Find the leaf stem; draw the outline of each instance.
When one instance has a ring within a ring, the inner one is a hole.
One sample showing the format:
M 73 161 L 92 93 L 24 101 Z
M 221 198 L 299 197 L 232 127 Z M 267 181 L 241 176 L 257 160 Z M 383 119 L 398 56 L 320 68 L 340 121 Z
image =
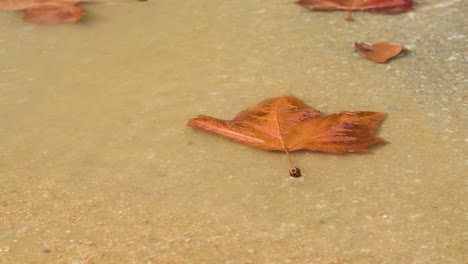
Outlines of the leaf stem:
M 290 176 L 293 177 L 297 178 L 302 176 L 301 173 L 300 169 L 294 165 L 294 164 L 288 150 L 286 149 L 285 151 L 288 158 L 289 162 L 291 166 L 290 170 L 289 171 Z
M 349 21 L 351 21 L 349 22 L 354 21 L 353 17 L 352 16 L 353 10 L 351 9 L 349 9 L 348 15 L 346 19 L 344 20 Z
M 352 16 L 354 8 L 357 6 L 357 2 L 361 2 L 358 0 L 354 0 L 351 5 L 348 11 L 349 11 L 348 14 L 347 18 L 345 20 L 350 22 L 354 21 L 353 16 Z M 365 0 L 364 2 L 366 2 Z

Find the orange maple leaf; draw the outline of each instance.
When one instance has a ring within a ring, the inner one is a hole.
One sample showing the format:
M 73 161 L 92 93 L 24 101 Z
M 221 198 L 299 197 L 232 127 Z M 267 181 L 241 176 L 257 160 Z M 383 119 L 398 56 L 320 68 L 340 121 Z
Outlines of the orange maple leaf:
M 386 141 L 374 135 L 381 123 L 386 117 L 386 113 L 365 111 L 355 112 L 343 112 L 322 117 L 319 111 L 308 106 L 292 95 L 286 95 L 269 99 L 238 113 L 233 120 L 222 120 L 208 116 L 201 115 L 188 121 L 188 126 L 210 132 L 240 143 L 266 150 L 282 151 L 286 153 L 291 164 L 290 175 L 294 177 L 301 176 L 300 170 L 294 165 L 290 157 L 289 152 L 300 150 L 318 151 L 338 154 L 356 152 L 367 152 L 369 146 L 385 142 Z

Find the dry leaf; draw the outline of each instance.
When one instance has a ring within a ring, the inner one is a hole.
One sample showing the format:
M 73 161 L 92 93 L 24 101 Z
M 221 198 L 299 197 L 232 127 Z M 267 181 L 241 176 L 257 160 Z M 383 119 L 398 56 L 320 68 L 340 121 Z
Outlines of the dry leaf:
M 72 23 L 81 19 L 84 13 L 84 9 L 75 6 L 81 1 L 69 0 L 0 0 L 0 10 L 5 11 L 17 11 L 24 10 L 23 20 L 39 24 L 47 24 L 49 25 L 63 23 Z
M 404 46 L 399 44 L 393 44 L 385 42 L 381 42 L 373 44 L 363 42 L 357 43 L 354 43 L 355 51 L 361 56 L 374 62 L 379 63 L 384 63 L 393 58 L 401 54 L 404 50 Z
M 24 10 L 23 20 L 26 21 L 38 24 L 50 25 L 64 23 L 73 23 L 79 21 L 85 13 L 84 9 L 75 6 L 80 3 L 103 2 L 99 0 L 0 0 L 0 11 L 17 11 Z
M 308 106 L 292 95 L 287 95 L 269 99 L 238 113 L 233 120 L 222 120 L 208 116 L 201 115 L 188 121 L 188 126 L 210 132 L 243 144 L 267 150 L 282 151 L 286 153 L 291 164 L 290 175 L 296 177 L 301 176 L 299 169 L 292 162 L 288 152 L 300 150 L 318 151 L 338 154 L 354 152 L 366 152 L 369 146 L 385 142 L 383 139 L 373 136 L 386 116 L 386 113 L 365 111 L 359 112 L 343 112 L 322 117 L 319 111 Z
M 321 11 L 345 10 L 349 11 L 349 15 L 347 20 L 352 21 L 352 11 L 357 10 L 383 14 L 398 14 L 410 11 L 413 6 L 414 0 L 298 0 L 297 4 L 309 9 Z
M 27 10 L 23 16 L 23 20 L 26 21 L 38 24 L 49 25 L 64 23 L 74 23 L 81 19 L 85 12 L 84 9 L 78 7 L 74 5 L 52 6 L 48 6 L 44 5 L 44 6 L 35 7 Z
M 346 10 L 355 10 L 366 11 L 385 14 L 398 14 L 410 11 L 413 6 L 414 0 L 298 0 L 297 4 L 309 9 L 321 11 Z

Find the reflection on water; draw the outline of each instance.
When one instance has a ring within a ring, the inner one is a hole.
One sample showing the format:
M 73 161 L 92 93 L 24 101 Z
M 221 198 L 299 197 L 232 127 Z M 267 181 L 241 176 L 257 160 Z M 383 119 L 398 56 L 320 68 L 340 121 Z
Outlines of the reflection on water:
M 354 24 L 344 21 L 345 13 L 313 13 L 286 1 L 220 1 L 206 0 L 181 2 L 173 1 L 90 5 L 83 24 L 43 27 L 22 22 L 15 13 L 0 13 L 0 208 L 0 262 L 9 263 L 288 263 L 462 263 L 464 255 L 462 244 L 464 198 L 462 177 L 466 167 L 466 97 L 463 82 L 463 49 L 465 42 L 461 3 L 438 8 L 436 0 L 424 1 L 424 10 L 397 16 L 382 16 L 356 12 Z M 239 110 L 267 98 L 290 93 L 327 114 L 345 110 L 387 111 L 389 116 L 379 134 L 391 143 L 373 150 L 373 154 L 338 156 L 304 152 L 294 153 L 293 157 L 306 176 L 298 180 L 287 177 L 288 163 L 284 154 L 254 149 L 190 129 L 184 122 L 200 113 L 229 119 Z M 353 41 L 388 41 L 405 44 L 410 50 L 409 55 L 384 65 L 376 65 L 353 54 Z

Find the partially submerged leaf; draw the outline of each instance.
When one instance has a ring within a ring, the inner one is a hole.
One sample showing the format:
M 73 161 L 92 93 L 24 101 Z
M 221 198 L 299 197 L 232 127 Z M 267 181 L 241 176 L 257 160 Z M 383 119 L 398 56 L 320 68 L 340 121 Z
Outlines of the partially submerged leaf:
M 373 44 L 362 42 L 354 42 L 355 51 L 361 56 L 374 62 L 379 63 L 384 63 L 393 58 L 401 54 L 404 50 L 404 46 L 399 44 L 394 44 L 385 42 L 381 42 Z
M 308 106 L 292 95 L 287 95 L 269 99 L 238 113 L 233 120 L 224 120 L 202 115 L 189 120 L 187 124 L 192 127 L 213 133 L 231 140 L 247 145 L 266 150 L 282 151 L 286 153 L 291 163 L 290 176 L 300 177 L 300 171 L 291 161 L 289 152 L 300 150 L 318 151 L 337 154 L 368 151 L 369 146 L 385 142 L 384 140 L 374 135 L 381 123 L 386 117 L 386 113 L 365 111 L 357 112 L 343 112 L 322 117 L 319 111 Z

